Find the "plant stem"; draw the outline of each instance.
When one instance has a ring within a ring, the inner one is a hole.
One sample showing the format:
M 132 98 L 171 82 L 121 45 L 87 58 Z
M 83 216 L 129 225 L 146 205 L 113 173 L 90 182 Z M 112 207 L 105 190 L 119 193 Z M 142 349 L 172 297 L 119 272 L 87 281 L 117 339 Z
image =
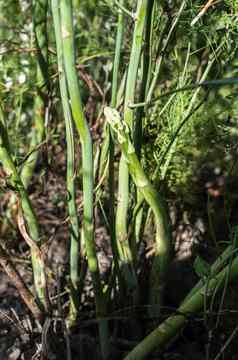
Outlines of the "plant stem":
M 111 127 L 106 123 L 106 135 L 109 139 L 109 168 L 108 177 L 109 199 L 109 223 L 110 227 L 111 243 L 113 254 L 113 259 L 115 266 L 115 270 L 117 274 L 119 281 L 120 286 L 121 284 L 121 278 L 119 269 L 118 256 L 118 251 L 116 239 L 115 224 L 115 187 L 114 160 L 114 144 Z M 117 98 L 119 75 L 119 71 L 121 58 L 121 54 L 123 42 L 124 28 L 124 15 L 123 11 L 119 8 L 118 12 L 117 31 L 116 36 L 115 53 L 113 65 L 112 84 L 111 104 L 112 108 L 117 106 Z M 120 0 L 119 4 L 124 7 L 124 0 Z
M 112 247 L 114 250 L 114 260 L 116 260 L 116 264 L 118 261 L 118 253 L 116 244 L 115 223 L 115 216 L 114 211 L 115 197 L 114 174 L 114 144 L 112 136 L 112 132 L 109 126 L 108 127 L 110 133 L 109 150 L 109 195 L 110 207 L 109 211 L 110 215 L 111 237 L 112 241 Z M 112 87 L 111 103 L 111 107 L 116 107 L 117 103 L 117 94 L 118 88 L 119 70 L 120 64 L 124 30 L 124 16 L 123 12 L 119 9 L 118 14 L 117 31 L 116 40 L 115 53 L 113 66 Z M 119 4 L 123 6 L 124 4 L 124 0 L 120 0 Z
M 142 77 L 140 90 L 139 101 L 140 102 L 144 101 L 146 97 L 146 91 L 150 73 L 151 57 L 151 36 L 153 28 L 153 22 L 152 18 L 155 2 L 151 0 L 147 5 L 146 17 L 145 32 L 145 42 L 143 54 L 143 62 L 141 67 Z M 136 119 L 134 135 L 134 141 L 136 153 L 140 160 L 141 154 L 141 145 L 143 141 L 143 119 L 145 115 L 144 108 L 139 108 L 136 113 Z M 140 242 L 141 234 L 141 227 L 143 215 L 143 206 L 141 206 L 139 210 L 136 212 L 136 216 L 134 220 L 135 226 L 134 236 L 132 239 L 132 248 L 136 249 Z M 143 199 L 142 193 L 137 192 L 137 204 L 140 204 Z M 136 262 L 135 253 L 134 255 L 134 262 Z
M 66 82 L 64 66 L 63 60 L 63 56 L 60 21 L 59 5 L 58 0 L 52 0 L 52 12 L 54 24 L 56 42 L 60 89 L 66 129 L 67 157 L 67 180 L 68 202 L 68 207 L 70 222 L 71 243 L 70 248 L 70 278 L 71 282 L 70 307 L 70 317 L 69 315 L 70 326 L 74 324 L 76 320 L 79 306 L 79 264 L 80 242 L 80 235 L 76 201 L 75 194 L 75 149 L 74 138 L 73 123 L 69 101 L 68 91 Z
M 136 279 L 134 271 L 132 267 L 132 255 L 128 239 L 127 225 L 129 201 L 129 174 L 127 162 L 123 154 L 122 154 L 119 167 L 118 198 L 118 203 L 116 217 L 116 235 L 119 252 L 120 261 L 120 265 L 123 271 L 123 275 L 128 288 L 136 286 Z M 125 94 L 124 116 L 124 120 L 132 130 L 134 125 L 133 122 L 133 110 L 127 105 L 134 102 L 136 87 L 138 70 L 143 42 L 143 36 L 146 19 L 146 13 L 148 4 L 148 0 L 138 0 L 136 14 L 132 45 L 128 70 Z
M 227 78 L 214 80 L 210 80 L 192 84 L 178 89 L 172 90 L 160 95 L 157 97 L 148 102 L 143 102 L 135 104 L 132 103 L 128 106 L 132 109 L 146 106 L 149 107 L 154 106 L 161 98 L 184 91 L 190 91 L 194 89 L 200 88 L 211 89 L 226 86 L 237 85 L 238 81 L 238 77 L 231 77 Z M 217 55 L 218 50 L 220 50 L 222 43 L 217 50 L 216 55 Z M 210 61 L 213 61 L 217 59 L 215 58 Z
M 18 291 L 24 302 L 31 312 L 35 319 L 40 321 L 41 323 L 43 320 L 43 313 L 40 307 L 35 300 L 33 295 L 29 289 L 26 285 L 12 262 L 10 257 L 3 247 L 0 244 L 0 263 L 3 268 Z
M 145 19 L 145 38 L 143 52 L 143 59 L 141 69 L 142 76 L 140 89 L 139 102 L 144 102 L 146 95 L 146 89 L 148 80 L 148 76 L 150 68 L 150 57 L 151 53 L 150 49 L 151 45 L 150 43 L 151 35 L 151 31 L 153 26 L 152 21 L 152 15 L 155 2 L 152 0 L 147 3 L 147 7 Z M 136 114 L 136 118 L 134 134 L 134 143 L 137 156 L 140 158 L 142 139 L 142 119 L 144 115 L 144 108 L 139 108 Z
M 10 151 L 8 147 L 8 137 L 7 132 L 2 121 L 0 124 L 0 160 L 2 163 L 5 172 L 7 176 L 7 180 L 10 184 L 20 196 L 21 205 L 23 212 L 27 225 L 30 236 L 36 243 L 40 244 L 40 237 L 38 223 L 29 198 L 20 176 L 17 170 L 10 154 Z M 42 310 L 48 311 L 49 305 L 45 274 L 44 263 L 43 259 L 39 255 L 32 246 L 31 250 L 31 254 L 33 270 L 35 288 L 38 300 L 41 306 Z
M 42 142 L 45 135 L 44 123 L 45 119 L 46 102 L 48 95 L 48 49 L 47 26 L 47 20 L 48 0 L 33 0 L 33 19 L 34 31 L 37 51 L 36 62 L 37 60 L 36 77 L 36 89 L 37 93 L 34 105 L 34 125 L 31 138 L 30 151 L 32 153 L 24 164 L 21 174 L 22 181 L 25 187 L 27 188 L 31 180 L 39 154 L 39 150 L 31 151 L 34 149 Z
M 160 307 L 162 302 L 163 292 L 170 256 L 171 240 L 170 227 L 170 223 L 165 204 L 161 196 L 150 182 L 144 172 L 135 152 L 128 151 L 128 147 L 126 144 L 122 144 L 122 149 L 128 161 L 129 171 L 138 190 L 142 195 L 154 213 L 156 226 L 156 236 L 155 255 L 150 276 L 150 291 L 149 295 L 151 307 L 150 315 L 154 316 L 158 316 L 160 312 Z
M 169 216 L 168 218 L 166 207 L 160 195 L 155 188 L 150 182 L 145 174 L 143 169 L 136 154 L 135 149 L 131 141 L 129 132 L 130 132 L 128 125 L 122 122 L 121 121 L 119 113 L 115 109 L 105 108 L 104 112 L 108 122 L 110 123 L 111 127 L 117 135 L 120 146 L 127 163 L 130 174 L 138 190 L 143 196 L 154 213 L 156 224 L 156 236 L 155 257 L 151 274 L 151 290 L 150 299 L 153 306 L 153 313 L 157 315 L 159 312 L 163 290 L 170 254 L 171 238 Z
M 186 0 L 184 0 L 181 4 L 181 5 L 177 14 L 173 21 L 173 22 L 167 36 L 164 41 L 162 49 L 158 52 L 161 52 L 156 60 L 156 64 L 155 68 L 154 73 L 150 87 L 148 91 L 147 98 L 146 102 L 150 102 L 156 86 L 157 84 L 158 79 L 163 58 L 164 58 L 165 52 L 170 40 L 175 28 L 184 9 L 186 4 Z
M 142 360 L 155 350 L 159 350 L 163 347 L 177 335 L 179 331 L 186 323 L 188 318 L 200 310 L 203 306 L 205 296 L 211 297 L 217 287 L 221 288 L 225 281 L 227 276 L 229 276 L 229 281 L 235 280 L 238 275 L 238 256 L 232 262 L 232 264 L 228 264 L 224 269 L 213 278 L 209 279 L 209 283 L 202 286 L 179 307 L 176 314 L 172 315 L 141 341 L 125 358 L 125 360 Z
M 118 84 L 119 76 L 119 71 L 121 56 L 122 46 L 123 42 L 124 28 L 125 25 L 124 20 L 124 14 L 119 9 L 118 14 L 117 30 L 116 39 L 115 53 L 113 67 L 112 84 L 111 105 L 111 107 L 116 107 L 117 101 Z M 119 3 L 124 6 L 124 0 L 120 0 Z
M 99 319 L 105 316 L 104 302 L 98 264 L 94 239 L 93 210 L 93 165 L 92 140 L 88 125 L 83 112 L 80 92 L 75 64 L 74 32 L 73 29 L 73 19 L 72 0 L 61 0 L 60 4 L 61 26 L 61 32 L 63 48 L 63 54 L 66 77 L 67 84 L 70 97 L 71 107 L 73 118 L 79 135 L 82 148 L 82 162 L 83 184 L 83 200 L 84 204 L 83 213 L 83 237 L 85 244 L 89 269 L 91 273 L 95 296 L 96 310 L 97 318 Z M 107 324 L 103 319 L 99 321 L 99 332 L 102 354 L 105 359 L 108 354 L 109 348 L 107 328 Z

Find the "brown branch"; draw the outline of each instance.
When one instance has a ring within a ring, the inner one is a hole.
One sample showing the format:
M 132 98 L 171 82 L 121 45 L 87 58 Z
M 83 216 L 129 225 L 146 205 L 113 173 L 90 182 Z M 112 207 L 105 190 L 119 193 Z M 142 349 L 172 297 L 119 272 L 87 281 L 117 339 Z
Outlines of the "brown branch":
M 8 254 L 0 244 L 0 263 L 4 270 L 7 274 L 11 281 L 14 285 L 15 286 L 24 302 L 31 312 L 33 314 L 34 318 L 42 322 L 43 318 L 43 313 L 37 303 L 33 295 L 24 282 L 11 260 L 9 255 Z

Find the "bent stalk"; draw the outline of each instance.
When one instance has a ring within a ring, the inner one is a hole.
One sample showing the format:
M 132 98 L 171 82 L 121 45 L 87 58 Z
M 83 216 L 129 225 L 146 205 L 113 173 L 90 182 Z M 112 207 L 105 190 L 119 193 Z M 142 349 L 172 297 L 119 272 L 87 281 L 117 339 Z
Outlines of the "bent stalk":
M 154 213 L 156 224 L 156 239 L 155 260 L 152 268 L 151 281 L 151 292 L 150 296 L 152 305 L 153 314 L 157 314 L 159 313 L 165 278 L 170 255 L 171 236 L 169 226 L 169 219 L 162 198 L 148 179 L 143 170 L 136 154 L 136 152 L 130 138 L 130 130 L 128 126 L 121 121 L 119 113 L 115 110 L 107 107 L 104 111 L 107 120 L 117 136 L 123 154 L 127 162 L 130 174 L 137 188 L 141 193 Z
M 19 195 L 22 209 L 24 217 L 26 221 L 30 237 L 37 245 L 40 244 L 40 237 L 38 223 L 29 198 L 20 176 L 17 170 L 10 154 L 9 144 L 7 131 L 4 126 L 4 122 L 2 120 L 0 123 L 0 160 L 2 164 L 7 177 L 7 182 Z M 49 309 L 49 305 L 47 288 L 43 258 L 39 255 L 39 251 L 36 251 L 36 247 L 32 246 L 31 249 L 31 255 L 33 270 L 34 281 L 37 298 L 42 310 L 47 312 Z

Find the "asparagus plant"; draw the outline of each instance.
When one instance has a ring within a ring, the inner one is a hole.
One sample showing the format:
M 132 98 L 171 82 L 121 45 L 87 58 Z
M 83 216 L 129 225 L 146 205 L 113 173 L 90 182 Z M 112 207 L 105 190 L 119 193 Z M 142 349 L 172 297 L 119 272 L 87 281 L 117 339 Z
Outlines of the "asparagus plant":
M 124 154 L 122 154 L 119 166 L 118 189 L 118 202 L 116 216 L 116 236 L 119 252 L 119 257 L 121 268 L 123 272 L 126 284 L 128 288 L 135 288 L 137 282 L 134 270 L 132 265 L 133 265 L 132 253 L 129 245 L 127 219 L 128 221 L 129 191 L 129 174 L 127 161 Z M 143 42 L 143 36 L 145 28 L 146 18 L 146 13 L 148 4 L 148 0 L 137 0 L 137 8 L 134 17 L 135 26 L 134 27 L 133 37 L 127 76 L 124 104 L 124 121 L 130 128 L 132 132 L 134 129 L 133 110 L 129 107 L 130 103 L 133 103 L 135 99 L 135 94 L 137 81 L 137 77 Z
M 70 257 L 70 266 L 71 294 L 69 322 L 70 326 L 74 324 L 77 317 L 79 306 L 79 265 L 80 243 L 80 235 L 75 194 L 75 146 L 72 116 L 69 101 L 69 96 L 66 82 L 64 65 L 63 60 L 62 44 L 60 22 L 60 17 L 58 0 L 52 0 L 51 4 L 52 6 L 52 12 L 54 24 L 56 42 L 57 52 L 57 58 L 61 98 L 65 120 L 66 132 L 67 154 L 67 180 L 68 202 L 68 208 L 71 228 L 70 229 L 71 236 Z
M 168 216 L 160 194 L 156 190 L 150 182 L 144 172 L 138 159 L 132 140 L 130 128 L 126 123 L 122 121 L 119 113 L 114 109 L 107 107 L 104 110 L 106 119 L 109 123 L 117 136 L 122 152 L 127 163 L 130 174 L 136 186 L 154 212 L 156 224 L 156 235 L 155 258 L 151 278 L 151 301 L 154 315 L 159 313 L 161 300 L 170 254 L 170 248 L 171 242 Z
M 48 76 L 48 49 L 47 26 L 47 20 L 48 0 L 33 0 L 33 19 L 35 40 L 37 52 L 36 55 L 36 96 L 34 104 L 34 122 L 32 132 L 30 147 L 30 155 L 24 164 L 21 173 L 22 180 L 25 187 L 28 187 L 32 177 L 39 154 L 39 146 L 43 141 L 45 134 L 45 117 L 49 87 Z
M 147 88 L 150 76 L 152 56 L 151 52 L 152 44 L 152 38 L 154 22 L 153 21 L 153 15 L 155 11 L 155 7 L 156 5 L 155 1 L 149 1 L 147 4 L 146 18 L 145 31 L 145 40 L 142 63 L 141 68 L 141 82 L 139 98 L 140 103 L 146 99 Z M 136 118 L 134 134 L 134 141 L 136 153 L 140 160 L 141 154 L 141 150 L 143 139 L 143 122 L 145 115 L 144 108 L 140 107 L 136 113 Z M 143 206 L 139 206 L 141 207 L 135 213 L 135 217 L 133 217 L 133 221 L 135 230 L 131 241 L 132 245 L 131 246 L 134 252 L 133 257 L 135 264 L 137 261 L 137 252 L 138 244 L 140 244 L 141 238 L 143 214 Z M 143 197 L 141 193 L 137 190 L 137 203 L 142 205 Z
M 49 312 L 49 303 L 45 270 L 44 256 L 40 249 L 41 242 L 38 223 L 28 195 L 11 155 L 10 145 L 4 119 L 1 119 L 0 124 L 0 160 L 3 166 L 3 168 L 6 174 L 7 183 L 15 190 L 19 197 L 19 212 L 22 208 L 23 215 L 26 221 L 30 239 L 32 239 L 28 243 L 31 249 L 31 255 L 35 288 L 38 302 L 43 312 Z
M 107 322 L 103 318 L 105 314 L 105 306 L 101 283 L 94 239 L 93 206 L 93 161 L 92 140 L 88 124 L 84 115 L 77 75 L 75 64 L 74 30 L 73 27 L 73 16 L 72 1 L 64 0 L 60 0 L 60 7 L 61 31 L 61 40 L 63 57 L 66 80 L 69 94 L 71 109 L 74 122 L 80 138 L 82 153 L 83 194 L 83 226 L 82 233 L 83 241 L 85 245 L 89 269 L 91 273 L 95 296 L 96 310 L 96 314 L 99 321 L 99 334 L 102 353 L 105 359 L 108 355 L 109 350 Z M 58 12 L 58 6 L 52 10 Z
M 114 144 L 110 127 L 108 127 L 109 137 L 110 137 L 109 146 L 109 172 L 108 176 L 109 180 L 110 212 L 110 219 L 111 237 L 112 249 L 114 249 L 114 260 L 117 268 L 118 266 L 118 250 L 116 241 L 115 224 L 115 215 L 114 211 L 115 201 L 114 164 Z M 112 87 L 111 102 L 111 107 L 116 107 L 117 103 L 117 98 L 119 75 L 119 71 L 124 32 L 124 15 L 123 11 L 119 9 L 118 12 L 118 19 L 116 40 L 115 53 L 113 67 Z M 124 0 L 118 2 L 124 7 Z
M 194 292 L 192 291 L 191 295 L 187 298 L 177 310 L 176 314 L 172 315 L 161 324 L 141 341 L 125 358 L 125 360 L 140 360 L 144 359 L 152 352 L 156 350 L 162 350 L 179 332 L 187 322 L 192 315 L 202 309 L 205 297 L 210 298 L 217 289 L 221 289 L 227 279 L 231 281 L 237 278 L 238 272 L 238 257 L 236 256 L 226 267 L 213 277 L 209 279 Z
M 118 245 L 116 240 L 115 225 L 115 181 L 114 168 L 115 164 L 114 153 L 114 144 L 112 136 L 112 130 L 107 122 L 105 125 L 105 138 L 102 146 L 100 164 L 99 176 L 101 179 L 106 164 L 109 158 L 108 175 L 109 201 L 109 222 L 110 228 L 111 244 L 113 252 L 113 259 L 115 264 L 115 268 L 119 277 L 120 277 L 120 272 L 116 270 L 118 270 L 118 251 L 119 253 Z M 119 71 L 121 60 L 121 55 L 123 43 L 123 39 L 125 22 L 125 16 L 123 12 L 120 7 L 124 7 L 124 0 L 120 0 L 117 4 L 119 5 L 117 26 L 115 48 L 115 52 L 113 64 L 112 84 L 111 95 L 111 107 L 117 107 L 118 84 L 119 80 Z

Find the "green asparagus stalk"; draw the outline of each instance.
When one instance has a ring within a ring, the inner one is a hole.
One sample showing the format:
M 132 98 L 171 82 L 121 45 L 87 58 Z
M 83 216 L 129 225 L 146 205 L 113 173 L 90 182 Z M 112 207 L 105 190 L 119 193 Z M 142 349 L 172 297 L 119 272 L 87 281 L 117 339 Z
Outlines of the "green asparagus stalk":
M 114 253 L 114 260 L 117 268 L 118 258 L 118 251 L 116 242 L 115 225 L 115 215 L 114 211 L 115 201 L 114 166 L 114 144 L 112 136 L 112 132 L 109 126 L 107 127 L 109 134 L 109 172 L 108 176 L 109 182 L 109 197 L 110 205 L 109 209 L 110 217 L 111 239 L 112 248 Z M 116 107 L 117 103 L 117 96 L 119 75 L 119 71 L 121 56 L 122 46 L 123 42 L 124 26 L 124 13 L 119 8 L 118 12 L 118 16 L 117 31 L 116 40 L 115 53 L 113 67 L 112 87 L 111 102 L 111 107 Z M 118 1 L 123 7 L 124 3 L 124 0 Z
M 116 217 L 116 235 L 119 252 L 120 265 L 128 288 L 135 288 L 137 282 L 135 273 L 132 266 L 133 262 L 131 249 L 129 244 L 127 224 L 128 217 L 129 197 L 129 174 L 127 161 L 124 154 L 122 154 L 119 165 L 118 198 L 118 203 Z M 143 37 L 145 25 L 148 0 L 137 0 L 137 9 L 135 15 L 135 22 L 132 45 L 128 70 L 125 94 L 124 111 L 124 122 L 130 127 L 131 131 L 134 130 L 133 110 L 129 106 L 129 104 L 134 102 L 137 80 L 137 76 L 143 43 Z
M 37 52 L 36 60 L 37 64 L 36 75 L 36 89 L 37 93 L 34 105 L 34 125 L 32 130 L 32 134 L 30 148 L 31 155 L 27 159 L 22 169 L 21 175 L 24 186 L 27 188 L 31 180 L 36 164 L 39 154 L 39 150 L 36 149 L 39 144 L 43 141 L 45 134 L 45 130 L 44 123 L 45 119 L 46 103 L 48 95 L 48 50 L 47 27 L 47 18 L 48 0 L 33 0 L 33 18 L 34 30 Z
M 20 176 L 17 170 L 10 153 L 8 135 L 3 121 L 0 122 L 0 161 L 2 162 L 3 168 L 6 174 L 8 184 L 19 194 L 20 201 L 20 205 L 23 211 L 23 215 L 26 221 L 29 234 L 33 242 L 35 242 L 36 246 L 31 246 L 31 254 L 33 270 L 34 281 L 37 298 L 43 312 L 49 311 L 49 304 L 45 272 L 44 261 L 41 253 L 37 249 L 40 244 L 40 237 L 38 223 L 33 209 L 29 198 Z
M 146 14 L 145 35 L 145 41 L 143 55 L 143 62 L 141 68 L 142 77 L 139 98 L 139 102 L 143 102 L 145 100 L 151 65 L 151 34 L 153 30 L 153 12 L 155 5 L 155 1 L 149 1 L 147 5 L 148 6 Z M 136 119 L 134 135 L 134 141 L 136 153 L 139 159 L 141 155 L 141 145 L 143 141 L 143 119 L 145 115 L 144 108 L 141 107 L 137 110 L 136 115 Z M 133 260 L 136 261 L 136 250 L 141 238 L 141 229 L 143 214 L 143 206 L 140 206 L 140 209 L 136 213 L 134 221 L 135 225 L 134 238 L 132 238 L 132 247 L 134 250 Z M 137 191 L 137 204 L 139 204 L 143 201 L 143 197 L 141 193 Z
M 113 139 L 112 132 L 108 123 L 105 123 L 105 137 L 102 148 L 101 154 L 100 169 L 99 173 L 100 179 L 102 176 L 102 172 L 108 160 L 109 165 L 108 168 L 108 177 L 109 199 L 109 223 L 110 231 L 111 243 L 113 254 L 113 261 L 115 265 L 115 272 L 118 278 L 120 290 L 121 288 L 121 277 L 119 269 L 118 252 L 115 229 L 115 179 L 114 168 L 115 164 L 114 153 L 114 143 Z M 113 64 L 112 84 L 111 103 L 110 103 L 112 107 L 117 107 L 118 88 L 119 76 L 119 71 L 121 60 L 121 55 L 123 43 L 124 27 L 125 24 L 123 11 L 119 7 L 118 13 L 117 28 L 116 35 L 115 52 Z M 123 6 L 124 4 L 124 0 L 120 0 L 119 4 Z M 111 290 L 111 287 L 108 288 Z
M 73 13 L 71 0 L 61 0 L 60 5 L 61 27 L 61 33 L 63 48 L 63 55 L 66 79 L 69 93 L 72 114 L 80 139 L 82 151 L 83 194 L 83 239 L 85 243 L 89 269 L 91 273 L 95 295 L 96 311 L 97 318 L 99 319 L 99 332 L 102 354 L 105 359 L 108 355 L 109 349 L 108 324 L 103 318 L 105 315 L 104 300 L 100 278 L 98 263 L 94 238 L 93 209 L 93 163 L 92 140 L 89 128 L 83 112 L 80 92 L 75 64 L 74 32 L 73 29 Z
M 75 66 L 75 54 L 73 34 L 72 13 L 72 5 L 71 1 L 63 1 L 60 2 L 61 26 L 61 32 L 63 48 L 63 54 L 66 78 L 70 99 L 71 109 L 76 128 L 79 134 L 82 147 L 83 175 L 84 208 L 83 224 L 83 228 L 85 243 L 89 265 L 93 278 L 95 284 L 100 283 L 99 278 L 98 262 L 96 256 L 96 250 L 93 238 L 93 166 L 92 145 L 92 141 L 88 125 L 84 116 L 83 111 L 80 92 L 78 82 L 77 74 Z
M 136 154 L 136 152 L 131 140 L 130 129 L 126 123 L 121 121 L 119 113 L 114 109 L 106 107 L 104 111 L 107 120 L 116 134 L 123 154 L 126 160 L 130 174 L 137 188 L 141 193 L 154 213 L 156 225 L 156 236 L 155 259 L 152 269 L 151 280 L 151 293 L 150 295 L 153 312 L 156 316 L 159 313 L 161 300 L 166 273 L 170 255 L 171 236 L 169 226 L 169 219 L 162 198 L 148 179 L 143 170 Z
M 204 301 L 204 296 L 211 297 L 218 286 L 221 289 L 228 276 L 230 282 L 236 279 L 238 275 L 238 257 L 235 257 L 231 264 L 229 264 L 213 278 L 209 279 L 209 283 L 202 286 L 179 307 L 176 314 L 172 315 L 154 330 L 129 353 L 125 358 L 125 360 L 141 360 L 146 358 L 149 354 L 155 350 L 159 350 L 163 347 L 178 334 L 179 330 L 186 324 L 188 317 L 202 309 Z
M 69 318 L 70 326 L 74 324 L 76 320 L 79 306 L 79 264 L 80 242 L 80 235 L 75 193 L 75 148 L 74 139 L 73 122 L 69 102 L 69 98 L 65 75 L 63 60 L 62 44 L 60 22 L 59 4 L 57 0 L 52 0 L 51 2 L 55 33 L 57 52 L 57 57 L 59 76 L 60 91 L 65 121 L 66 131 L 67 155 L 67 180 L 68 202 L 68 207 L 70 222 L 71 241 L 70 252 L 70 278 L 71 282 L 70 309 L 70 314 Z

